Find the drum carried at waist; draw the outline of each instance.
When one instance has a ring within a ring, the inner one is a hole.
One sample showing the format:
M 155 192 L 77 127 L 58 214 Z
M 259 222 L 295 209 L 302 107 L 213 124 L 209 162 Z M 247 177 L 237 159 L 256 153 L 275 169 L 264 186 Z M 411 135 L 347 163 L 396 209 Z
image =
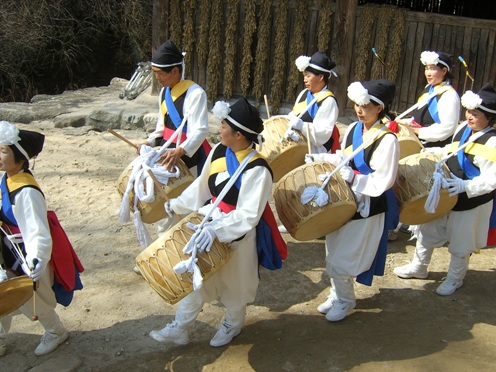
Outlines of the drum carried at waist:
M 183 248 L 195 232 L 185 225 L 189 222 L 195 224 L 200 224 L 203 218 L 201 214 L 194 212 L 184 218 L 137 256 L 136 263 L 141 273 L 150 286 L 168 303 L 173 304 L 177 302 L 193 291 L 192 274 L 187 272 L 179 275 L 175 273 L 173 269 L 175 265 L 181 261 L 188 259 L 190 256 L 183 253 Z M 198 260 L 197 263 L 199 267 L 204 281 L 208 279 L 224 265 L 229 259 L 231 254 L 229 244 L 220 243 L 216 238 L 209 252 L 204 251 L 196 256 Z
M 11 278 L 1 283 L 0 284 L 0 319 L 16 310 L 27 302 L 33 295 L 33 282 L 31 278 L 25 275 Z
M 400 151 L 400 159 L 404 158 L 411 155 L 420 153 L 423 147 L 424 147 L 413 130 L 406 122 L 401 122 L 397 122 L 399 131 L 396 134 L 398 140 Z
M 336 167 L 327 162 L 313 162 L 299 167 L 286 174 L 276 185 L 274 193 L 274 200 L 276 209 L 281 222 L 293 238 L 300 241 L 305 241 L 322 237 L 338 229 L 350 220 L 357 211 L 357 207 L 354 194 L 339 173 L 334 174 L 323 190 L 329 196 L 329 202 L 325 205 L 320 207 L 312 201 L 305 205 L 301 201 L 302 192 L 308 187 L 313 185 L 320 187 L 323 183 L 319 176 L 333 171 Z
M 307 141 L 300 131 L 295 131 L 299 136 L 298 142 L 286 137 L 286 133 L 289 128 L 289 119 L 285 116 L 274 116 L 264 122 L 264 129 L 261 133 L 264 139 L 261 153 L 266 159 L 273 172 L 273 181 L 277 182 L 286 174 L 297 167 L 304 164 L 305 155 L 308 151 Z
M 424 207 L 428 196 L 434 182 L 433 174 L 436 168 L 436 164 L 440 161 L 439 157 L 431 153 L 422 153 L 411 155 L 399 161 L 397 178 L 395 183 L 393 189 L 398 201 L 399 213 L 399 219 L 403 224 L 416 225 L 426 223 L 434 220 L 450 212 L 458 200 L 458 196 L 450 197 L 447 189 L 440 189 L 439 200 L 435 213 L 427 213 Z M 449 177 L 449 171 L 445 165 L 442 169 L 445 177 Z
M 164 204 L 166 201 L 159 191 L 154 188 L 154 201 L 150 203 L 142 202 L 138 199 L 137 207 L 141 214 L 142 222 L 150 224 L 156 222 L 166 217 L 166 212 L 164 208 Z M 170 177 L 168 180 L 167 185 L 162 185 L 162 188 L 170 199 L 178 196 L 193 182 L 194 178 L 188 168 L 182 160 L 180 160 L 176 165 L 178 167 L 180 175 L 178 178 L 174 177 Z M 117 189 L 121 198 L 124 195 L 132 172 L 136 158 L 120 175 L 117 182 Z M 129 194 L 130 211 L 134 210 L 134 188 Z M 142 187 L 146 188 L 145 183 Z

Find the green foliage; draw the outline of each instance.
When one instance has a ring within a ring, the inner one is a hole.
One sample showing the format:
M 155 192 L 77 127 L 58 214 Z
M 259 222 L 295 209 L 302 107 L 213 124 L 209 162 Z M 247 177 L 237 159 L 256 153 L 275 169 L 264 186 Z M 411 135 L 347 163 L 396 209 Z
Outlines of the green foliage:
M 111 77 L 120 76 L 129 79 L 138 61 L 149 60 L 151 52 L 152 2 L 148 0 L 1 0 L 0 5 L 0 43 L 2 52 L 0 54 L 0 101 L 27 101 L 35 94 L 41 93 L 54 94 L 69 89 L 108 84 Z

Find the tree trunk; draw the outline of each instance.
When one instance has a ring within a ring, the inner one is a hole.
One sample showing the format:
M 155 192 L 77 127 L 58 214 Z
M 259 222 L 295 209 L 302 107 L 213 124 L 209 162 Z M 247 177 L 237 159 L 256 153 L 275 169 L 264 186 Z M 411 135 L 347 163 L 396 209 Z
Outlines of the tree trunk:
M 340 111 L 341 116 L 345 114 L 347 99 L 347 88 L 350 83 L 351 75 L 352 58 L 353 50 L 353 45 L 356 23 L 358 0 L 336 0 L 336 6 L 335 10 L 332 47 L 338 63 L 337 69 L 339 73 L 339 80 L 331 78 L 331 90 L 335 93 Z
M 156 51 L 159 46 L 168 39 L 169 35 L 169 24 L 168 20 L 169 6 L 169 0 L 153 0 L 153 7 L 152 30 L 152 54 Z M 158 95 L 161 88 L 155 78 L 153 77 L 152 88 L 151 95 Z

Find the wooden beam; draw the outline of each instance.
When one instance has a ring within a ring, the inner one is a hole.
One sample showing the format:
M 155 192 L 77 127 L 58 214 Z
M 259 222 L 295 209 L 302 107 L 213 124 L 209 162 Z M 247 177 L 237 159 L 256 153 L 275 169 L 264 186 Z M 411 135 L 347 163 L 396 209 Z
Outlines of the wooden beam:
M 169 24 L 168 20 L 169 6 L 169 0 L 153 0 L 153 6 L 152 29 L 152 54 L 156 51 L 159 46 L 169 37 Z M 158 95 L 161 88 L 154 77 L 153 78 L 152 88 L 151 95 Z
M 330 87 L 336 96 L 341 115 L 344 115 L 347 101 L 347 88 L 350 83 L 353 51 L 353 45 L 355 33 L 356 20 L 358 0 L 336 0 L 336 5 L 334 19 L 332 50 L 337 63 L 337 71 L 339 75 L 339 80 L 331 77 L 330 82 Z

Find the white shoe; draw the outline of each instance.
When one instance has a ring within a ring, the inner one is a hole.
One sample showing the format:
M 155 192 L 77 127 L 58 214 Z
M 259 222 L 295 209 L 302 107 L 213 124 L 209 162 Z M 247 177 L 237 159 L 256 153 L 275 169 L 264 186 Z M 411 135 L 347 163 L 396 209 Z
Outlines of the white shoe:
M 354 301 L 350 303 L 351 302 L 344 302 L 338 299 L 335 300 L 326 315 L 326 319 L 329 321 L 333 322 L 343 320 L 348 314 L 351 310 L 355 308 L 356 304 L 356 302 Z
M 188 343 L 189 341 L 188 329 L 180 327 L 178 323 L 174 320 L 163 328 L 159 330 L 152 330 L 149 334 L 150 337 L 157 341 L 162 342 L 170 342 L 174 343 L 178 345 L 184 345 Z
M 68 333 L 65 329 L 62 335 L 57 335 L 53 333 L 49 332 L 45 332 L 41 339 L 40 343 L 34 351 L 35 355 L 39 356 L 47 354 L 53 351 L 68 338 Z
M 398 277 L 406 279 L 413 278 L 423 279 L 427 278 L 428 274 L 427 267 L 424 265 L 419 265 L 411 263 L 408 264 L 403 266 L 402 266 L 394 268 L 394 272 Z
M 331 308 L 333 304 L 337 299 L 332 295 L 330 295 L 325 302 L 321 303 L 317 308 L 317 312 L 318 311 L 324 315 L 328 313 Z
M 388 233 L 388 241 L 393 241 L 397 240 L 398 236 L 397 232 L 394 230 L 389 230 Z
M 453 294 L 457 289 L 463 286 L 463 280 L 459 280 L 453 279 L 448 276 L 445 279 L 437 288 L 436 293 L 440 295 L 445 296 Z
M 7 342 L 5 338 L 0 338 L 0 357 L 3 356 L 7 353 Z
M 133 270 L 136 274 L 141 275 L 142 275 L 138 267 L 136 266 L 134 266 Z
M 211 340 L 210 342 L 210 346 L 215 347 L 220 347 L 229 344 L 233 338 L 240 334 L 242 328 L 237 328 L 232 326 L 225 321 L 223 321 L 217 332 Z
M 283 225 L 279 225 L 278 228 L 279 232 L 282 233 L 288 233 L 288 232 L 285 226 Z

